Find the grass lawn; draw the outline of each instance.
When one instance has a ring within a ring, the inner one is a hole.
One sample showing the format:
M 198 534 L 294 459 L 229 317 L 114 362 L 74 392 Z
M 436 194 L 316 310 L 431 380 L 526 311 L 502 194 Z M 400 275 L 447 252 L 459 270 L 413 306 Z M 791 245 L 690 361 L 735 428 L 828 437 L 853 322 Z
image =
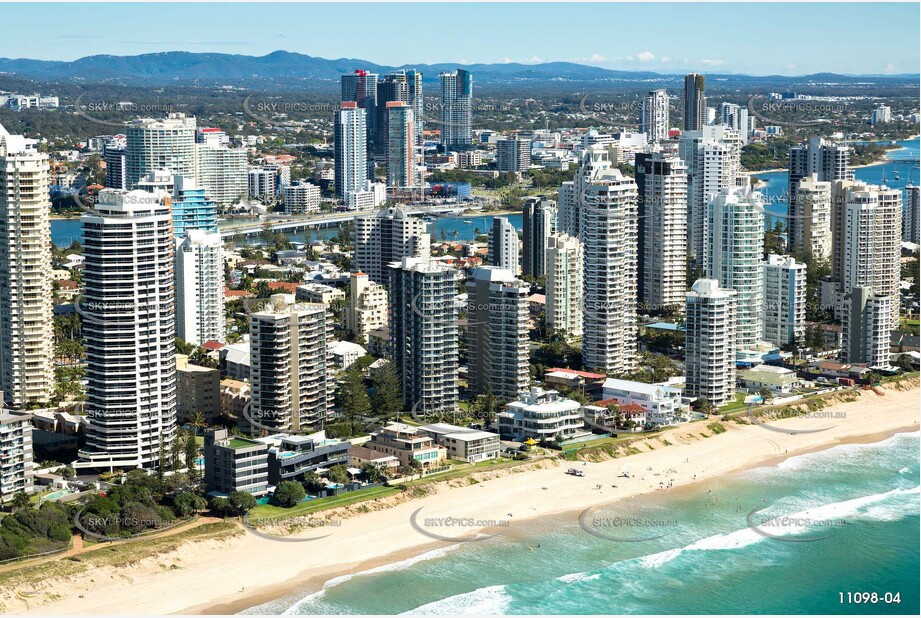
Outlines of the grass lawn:
M 746 395 L 742 393 L 736 393 L 734 402 L 726 404 L 718 409 L 718 413 L 726 413 L 744 409 L 748 406 L 744 401 Z
M 400 491 L 398 487 L 381 486 L 349 492 L 335 496 L 306 501 L 290 508 L 280 507 L 268 504 L 255 507 L 250 513 L 250 518 L 274 518 L 283 519 L 349 505 L 367 500 L 389 496 Z

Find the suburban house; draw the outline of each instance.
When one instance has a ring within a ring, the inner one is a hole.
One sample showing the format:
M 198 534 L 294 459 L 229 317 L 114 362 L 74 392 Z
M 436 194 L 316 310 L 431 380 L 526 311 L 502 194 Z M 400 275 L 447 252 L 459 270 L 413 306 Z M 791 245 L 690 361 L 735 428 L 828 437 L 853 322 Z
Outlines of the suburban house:
M 803 384 L 794 370 L 768 365 L 759 365 L 747 370 L 739 370 L 737 378 L 740 387 L 747 389 L 751 392 L 757 392 L 764 388 L 768 388 L 773 394 L 792 394 Z
M 356 468 L 360 468 L 367 464 L 373 464 L 381 468 L 383 473 L 388 476 L 400 466 L 400 462 L 398 458 L 364 446 L 353 445 L 349 447 L 349 465 Z
M 421 426 L 420 429 L 435 440 L 438 444 L 446 448 L 449 458 L 474 463 L 497 458 L 500 450 L 500 439 L 498 434 L 485 431 L 472 429 L 444 423 L 437 423 Z
M 604 374 L 600 374 L 584 371 L 574 370 L 566 368 L 549 368 L 544 374 L 544 383 L 550 387 L 560 387 L 569 389 L 580 392 L 590 399 L 597 399 L 601 394 L 602 385 L 606 377 Z
M 614 433 L 626 431 L 638 432 L 643 430 L 648 422 L 648 411 L 642 406 L 636 403 L 629 403 L 622 405 L 615 399 L 597 401 L 596 403 L 581 407 L 585 420 L 600 429 Z M 610 410 L 612 405 L 617 407 L 616 411 Z M 621 419 L 620 423 L 616 422 L 619 415 Z
M 401 467 L 408 468 L 411 460 L 415 460 L 421 463 L 424 468 L 436 467 L 447 458 L 447 449 L 436 444 L 435 440 L 420 428 L 402 423 L 390 423 L 372 435 L 371 439 L 365 445 L 369 448 L 398 458 Z
M 562 439 L 569 439 L 586 433 L 579 402 L 563 397 L 556 390 L 547 390 L 537 387 L 533 387 L 528 391 L 520 393 L 518 400 L 508 403 L 504 411 L 499 413 L 497 417 L 500 434 L 503 438 L 518 441 L 524 441 L 530 438 L 540 441 L 551 441 L 558 437 Z

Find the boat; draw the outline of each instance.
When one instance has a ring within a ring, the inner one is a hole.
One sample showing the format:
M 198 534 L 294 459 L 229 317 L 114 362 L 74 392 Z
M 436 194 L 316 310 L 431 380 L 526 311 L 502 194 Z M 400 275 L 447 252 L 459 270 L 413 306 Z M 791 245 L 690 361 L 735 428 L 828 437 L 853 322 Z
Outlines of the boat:
M 470 219 L 464 219 L 461 221 L 465 224 L 472 224 L 472 220 Z
M 585 472 L 581 470 L 575 468 L 571 468 L 567 470 L 566 474 L 573 476 L 579 477 L 583 477 L 585 476 Z

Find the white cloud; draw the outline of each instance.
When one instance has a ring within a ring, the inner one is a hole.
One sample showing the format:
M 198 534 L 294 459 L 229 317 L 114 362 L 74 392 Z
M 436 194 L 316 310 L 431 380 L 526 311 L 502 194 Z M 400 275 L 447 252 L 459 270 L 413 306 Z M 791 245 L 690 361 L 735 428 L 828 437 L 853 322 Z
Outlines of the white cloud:
M 623 58 L 627 61 L 632 61 L 634 60 L 634 56 L 629 54 Z
M 883 69 L 884 74 L 885 73 L 894 73 L 897 71 L 897 67 L 895 65 L 891 64 L 887 64 Z
M 671 61 L 671 58 L 667 56 L 664 56 L 660 58 L 660 60 L 661 62 L 666 63 Z
M 710 66 L 720 66 L 725 64 L 725 61 L 717 59 L 701 59 L 699 63 Z
M 504 58 L 503 58 L 501 62 L 504 64 L 508 64 L 513 62 L 510 58 L 506 57 Z
M 641 62 L 649 62 L 655 60 L 655 56 L 653 53 L 646 51 L 640 52 L 636 55 L 637 60 Z
M 529 58 L 524 62 L 529 63 L 540 63 L 544 60 L 540 57 L 535 55 Z
M 584 60 L 587 62 L 597 63 L 604 62 L 608 59 L 606 57 L 600 54 L 595 53 L 590 57 Z

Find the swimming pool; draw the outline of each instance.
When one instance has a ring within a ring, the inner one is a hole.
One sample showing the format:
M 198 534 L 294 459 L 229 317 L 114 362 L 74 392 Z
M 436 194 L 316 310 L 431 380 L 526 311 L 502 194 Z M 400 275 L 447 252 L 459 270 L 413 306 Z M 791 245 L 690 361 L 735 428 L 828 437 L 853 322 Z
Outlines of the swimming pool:
M 42 497 L 40 501 L 51 501 L 59 499 L 63 497 L 71 494 L 76 492 L 69 490 L 59 490 L 48 494 Z

